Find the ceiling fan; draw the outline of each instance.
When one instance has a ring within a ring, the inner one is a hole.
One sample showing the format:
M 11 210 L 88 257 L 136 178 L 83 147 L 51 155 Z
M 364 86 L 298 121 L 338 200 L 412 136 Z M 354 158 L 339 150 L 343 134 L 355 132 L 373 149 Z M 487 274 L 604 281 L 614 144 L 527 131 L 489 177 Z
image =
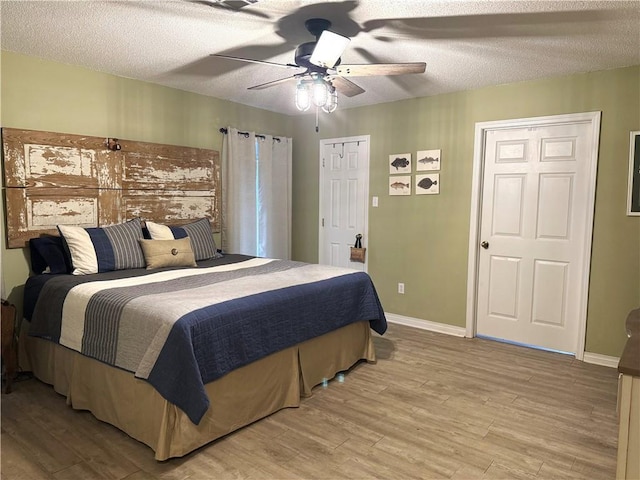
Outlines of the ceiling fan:
M 296 48 L 294 58 L 295 64 L 285 64 L 225 55 L 215 54 L 210 55 L 214 57 L 291 69 L 306 69 L 288 77 L 248 87 L 252 90 L 260 90 L 291 81 L 297 81 L 296 104 L 300 110 L 306 110 L 311 105 L 311 99 L 318 106 L 329 112 L 335 110 L 335 105 L 331 103 L 335 98 L 335 91 L 348 97 L 352 97 L 365 92 L 364 89 L 345 77 L 413 74 L 425 72 L 426 66 L 425 62 L 358 64 L 342 65 L 340 57 L 350 42 L 349 38 L 329 30 L 331 21 L 321 18 L 310 18 L 305 23 L 305 27 L 317 40 L 304 43 Z M 322 100 L 314 100 L 315 90 L 314 85 L 323 85 L 326 90 L 326 94 L 319 89 Z M 304 98 L 297 98 L 304 95 L 305 89 L 310 99 L 307 103 Z

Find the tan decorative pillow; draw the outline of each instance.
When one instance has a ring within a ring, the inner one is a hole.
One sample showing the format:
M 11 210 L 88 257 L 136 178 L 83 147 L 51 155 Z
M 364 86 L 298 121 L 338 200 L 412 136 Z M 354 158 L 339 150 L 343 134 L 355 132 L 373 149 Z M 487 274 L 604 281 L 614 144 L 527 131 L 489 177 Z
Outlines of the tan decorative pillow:
M 144 256 L 146 263 L 146 269 L 153 269 L 162 267 L 181 266 L 197 266 L 189 237 L 176 240 L 149 240 L 143 239 L 139 240 Z

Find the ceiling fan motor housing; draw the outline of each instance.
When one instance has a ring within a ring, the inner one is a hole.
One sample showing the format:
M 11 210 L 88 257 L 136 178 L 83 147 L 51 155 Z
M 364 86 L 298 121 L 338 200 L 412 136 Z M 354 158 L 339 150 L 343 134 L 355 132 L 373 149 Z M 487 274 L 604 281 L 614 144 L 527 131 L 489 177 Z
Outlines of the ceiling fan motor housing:
M 306 68 L 310 72 L 322 73 L 326 73 L 326 68 L 321 67 L 313 64 L 309 61 L 313 53 L 316 46 L 316 42 L 308 42 L 300 45 L 296 48 L 295 53 L 295 61 L 296 65 Z M 335 65 L 336 66 L 340 64 L 341 59 L 338 60 Z
M 318 73 L 325 74 L 327 69 L 313 64 L 309 61 L 313 53 L 319 39 L 323 32 L 331 27 L 332 23 L 328 20 L 320 18 L 312 18 L 305 21 L 305 26 L 308 31 L 316 37 L 316 41 L 303 43 L 296 48 L 294 58 L 297 65 L 308 69 L 310 73 Z M 336 66 L 340 64 L 341 59 L 338 59 L 334 66 Z
M 330 28 L 332 24 L 329 20 L 324 19 L 320 18 L 312 18 L 305 21 L 305 27 L 311 34 L 315 36 L 317 41 L 322 33 L 324 31 Z
M 319 68 L 308 62 L 313 52 L 317 42 L 308 42 L 300 45 L 296 48 L 295 53 L 295 63 L 301 67 L 310 68 Z

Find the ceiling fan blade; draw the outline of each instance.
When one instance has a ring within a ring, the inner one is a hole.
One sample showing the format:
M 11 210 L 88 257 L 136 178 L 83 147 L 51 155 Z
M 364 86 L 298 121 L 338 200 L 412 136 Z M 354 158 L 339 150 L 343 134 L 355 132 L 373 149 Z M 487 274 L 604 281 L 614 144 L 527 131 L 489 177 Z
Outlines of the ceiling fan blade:
M 284 78 L 249 87 L 247 88 L 250 90 L 258 90 L 265 89 L 270 87 L 288 82 L 297 79 L 298 75 L 294 75 L 294 76 Z
M 398 75 L 420 73 L 424 73 L 426 69 L 426 63 L 422 62 L 414 62 L 412 63 L 401 63 L 379 64 L 363 64 L 341 65 L 337 66 L 335 70 L 339 76 L 366 76 L 389 75 Z
M 336 89 L 339 93 L 348 97 L 352 97 L 360 94 L 365 92 L 365 90 L 356 84 L 349 80 L 345 78 L 337 76 L 330 76 L 331 82 Z
M 317 42 L 309 61 L 312 64 L 324 68 L 332 68 L 337 63 L 350 41 L 349 38 L 327 30 L 324 30 L 320 36 Z
M 245 58 L 225 55 L 217 54 L 210 54 L 210 56 L 220 58 L 250 63 L 254 63 L 259 64 L 279 67 L 282 68 L 302 68 L 297 65 L 291 64 L 284 64 L 259 60 Z
M 250 10 L 240 10 L 244 7 L 250 6 L 253 4 L 257 3 L 257 0 L 239 1 L 229 0 L 184 0 L 191 3 L 203 5 L 212 8 L 234 13 L 240 13 L 260 18 L 270 19 L 270 16 L 264 13 Z

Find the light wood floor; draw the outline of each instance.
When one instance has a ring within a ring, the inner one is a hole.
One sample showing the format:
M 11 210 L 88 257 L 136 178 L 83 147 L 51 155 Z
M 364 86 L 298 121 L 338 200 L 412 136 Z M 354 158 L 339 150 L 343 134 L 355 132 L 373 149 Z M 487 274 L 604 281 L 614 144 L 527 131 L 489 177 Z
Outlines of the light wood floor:
M 331 381 L 326 389 L 320 387 L 296 409 L 286 409 L 207 446 L 183 458 L 156 463 L 150 449 L 111 426 L 98 421 L 89 413 L 72 410 L 52 388 L 34 379 L 18 382 L 10 395 L 2 394 L 1 455 L 1 479 L 119 479 L 136 480 L 159 479 L 290 479 L 294 478 L 361 479 L 453 478 L 458 479 L 614 479 L 617 437 L 616 410 L 617 374 L 615 369 L 586 364 L 567 356 L 479 339 L 463 339 L 391 324 L 386 335 L 375 339 L 379 359 L 376 365 L 361 363 L 345 375 L 345 382 Z

